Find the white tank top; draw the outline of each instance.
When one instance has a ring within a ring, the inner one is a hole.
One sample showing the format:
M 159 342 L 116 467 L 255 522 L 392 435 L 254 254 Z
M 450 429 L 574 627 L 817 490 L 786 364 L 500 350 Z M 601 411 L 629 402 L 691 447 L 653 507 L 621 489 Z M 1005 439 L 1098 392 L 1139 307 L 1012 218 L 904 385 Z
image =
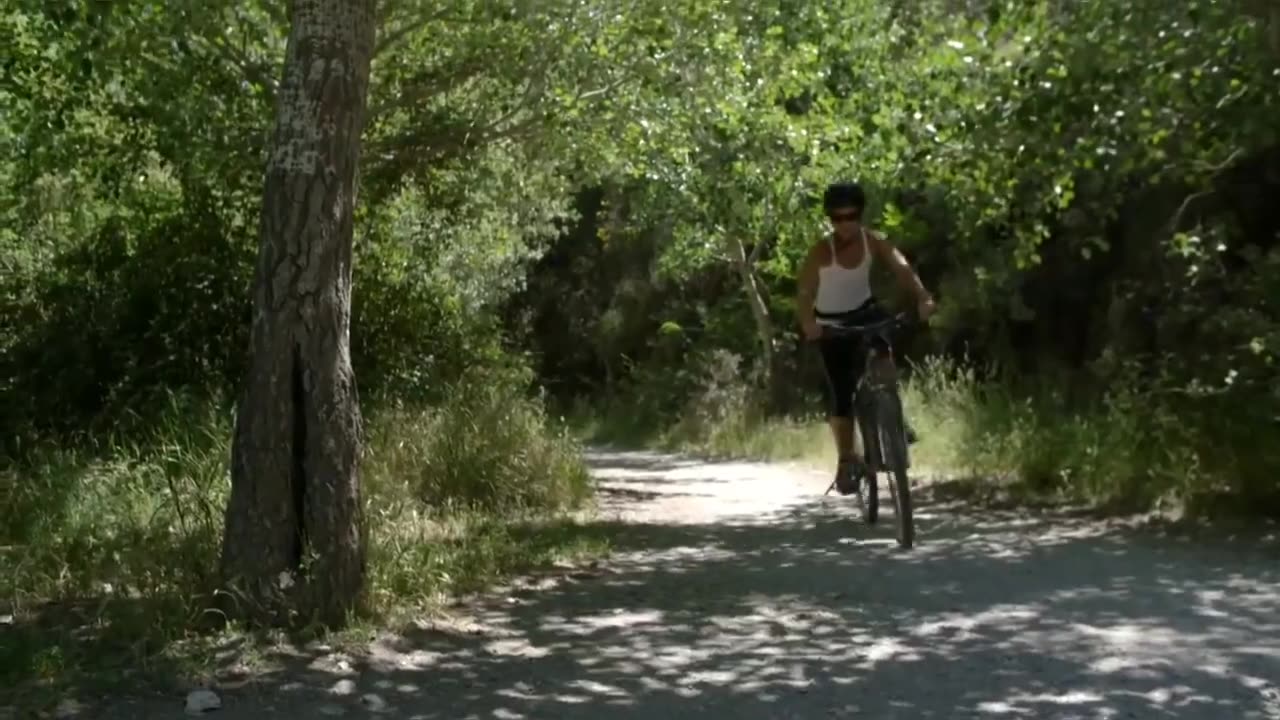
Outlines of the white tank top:
M 832 263 L 819 268 L 819 284 L 814 306 L 819 312 L 834 314 L 856 310 L 872 298 L 870 282 L 871 257 L 866 237 L 866 229 L 861 229 L 861 238 L 863 246 L 863 256 L 859 265 L 853 268 L 847 268 L 840 265 L 833 237 L 829 235 L 828 239 L 831 249 Z

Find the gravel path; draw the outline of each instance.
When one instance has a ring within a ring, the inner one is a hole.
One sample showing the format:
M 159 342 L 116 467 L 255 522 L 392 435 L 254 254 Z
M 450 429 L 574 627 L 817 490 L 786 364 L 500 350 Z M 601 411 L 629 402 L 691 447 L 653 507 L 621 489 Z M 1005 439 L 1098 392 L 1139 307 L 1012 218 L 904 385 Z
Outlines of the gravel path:
M 567 577 L 544 577 L 468 605 L 458 620 L 375 642 L 368 658 L 306 657 L 309 668 L 247 689 L 225 691 L 220 718 L 400 717 L 413 720 L 484 719 L 847 718 L 949 720 L 968 718 L 1247 720 L 1280 717 L 1280 562 L 1261 549 L 1169 538 L 1072 517 L 981 511 L 929 501 L 918 507 L 918 546 L 905 553 L 894 544 L 891 508 L 874 530 L 861 524 L 851 500 L 823 494 L 828 475 L 774 465 L 700 462 L 649 453 L 592 454 L 616 553 L 603 568 Z M 130 717 L 180 717 L 175 703 L 166 710 L 130 708 Z

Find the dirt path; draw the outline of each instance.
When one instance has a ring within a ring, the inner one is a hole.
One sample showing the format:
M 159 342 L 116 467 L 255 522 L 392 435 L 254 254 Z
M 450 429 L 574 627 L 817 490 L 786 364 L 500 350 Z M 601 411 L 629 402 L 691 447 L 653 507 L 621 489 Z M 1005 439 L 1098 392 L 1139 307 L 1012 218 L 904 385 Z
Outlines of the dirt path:
M 876 530 L 860 525 L 851 500 L 822 496 L 827 476 L 773 465 L 701 463 L 648 453 L 599 454 L 590 457 L 601 484 L 606 525 L 614 526 L 616 555 L 598 572 L 501 594 L 468 608 L 468 620 L 376 642 L 369 658 L 321 657 L 289 681 L 225 692 L 220 718 L 372 717 L 361 695 L 374 692 L 385 716 L 416 720 L 489 719 L 846 718 L 948 720 L 967 718 L 1248 720 L 1280 717 L 1280 562 L 1262 553 L 1125 531 L 1089 521 L 979 512 L 932 502 L 919 507 L 919 547 L 904 553 L 894 546 L 891 510 Z M 164 710 L 130 711 L 131 717 L 179 717 L 177 703 Z

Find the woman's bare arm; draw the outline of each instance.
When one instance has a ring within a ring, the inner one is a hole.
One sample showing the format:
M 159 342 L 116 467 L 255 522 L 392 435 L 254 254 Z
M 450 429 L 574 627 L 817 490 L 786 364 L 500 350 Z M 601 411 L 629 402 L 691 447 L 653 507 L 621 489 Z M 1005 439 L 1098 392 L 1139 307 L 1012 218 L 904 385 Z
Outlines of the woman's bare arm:
M 872 250 L 879 258 L 888 264 L 900 285 L 911 290 L 919 302 L 932 301 L 932 297 L 907 259 L 895 246 L 878 233 L 868 233 L 871 242 Z
M 796 301 L 797 318 L 802 327 L 814 319 L 814 305 L 816 298 L 821 260 L 820 255 L 820 246 L 814 245 L 809 251 L 798 272 L 797 279 L 798 287 Z

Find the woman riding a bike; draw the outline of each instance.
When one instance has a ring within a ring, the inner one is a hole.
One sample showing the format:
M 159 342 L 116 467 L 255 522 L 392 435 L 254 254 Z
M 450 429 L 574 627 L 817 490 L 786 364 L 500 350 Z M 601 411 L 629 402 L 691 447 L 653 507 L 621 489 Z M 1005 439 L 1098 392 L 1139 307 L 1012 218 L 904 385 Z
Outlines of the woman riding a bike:
M 866 201 L 865 193 L 857 183 L 831 184 L 824 193 L 823 204 L 833 232 L 811 248 L 799 271 L 797 305 L 798 318 L 805 337 L 819 344 L 825 372 L 829 397 L 828 419 L 838 456 L 836 487 L 843 494 L 854 492 L 857 486 L 853 471 L 860 463 L 853 408 L 854 394 L 862 374 L 868 349 L 858 335 L 824 336 L 823 325 L 873 324 L 888 317 L 872 294 L 870 275 L 874 259 L 883 262 L 893 271 L 898 283 L 915 295 L 920 320 L 926 320 L 936 309 L 935 302 L 906 258 L 881 234 L 861 223 Z

